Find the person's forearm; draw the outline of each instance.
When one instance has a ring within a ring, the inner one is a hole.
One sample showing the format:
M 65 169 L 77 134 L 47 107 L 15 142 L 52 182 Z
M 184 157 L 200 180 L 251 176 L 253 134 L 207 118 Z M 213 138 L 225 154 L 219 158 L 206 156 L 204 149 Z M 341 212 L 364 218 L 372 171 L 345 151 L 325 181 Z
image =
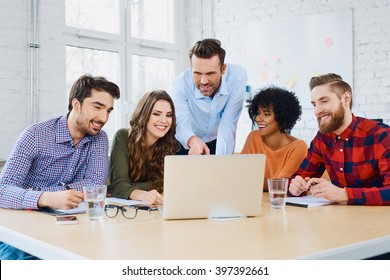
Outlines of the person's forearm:
M 135 190 L 130 194 L 129 199 L 134 200 L 138 200 L 142 201 L 142 197 L 145 193 L 147 191 L 143 190 L 141 190 L 137 189 Z
M 147 191 L 151 182 L 150 181 L 142 182 L 136 182 L 132 183 L 115 181 L 109 186 L 108 190 L 110 194 L 114 197 L 116 197 L 126 199 L 131 199 L 138 200 L 140 199 L 132 198 L 131 194 L 136 191 L 138 190 L 143 191 L 143 190 Z

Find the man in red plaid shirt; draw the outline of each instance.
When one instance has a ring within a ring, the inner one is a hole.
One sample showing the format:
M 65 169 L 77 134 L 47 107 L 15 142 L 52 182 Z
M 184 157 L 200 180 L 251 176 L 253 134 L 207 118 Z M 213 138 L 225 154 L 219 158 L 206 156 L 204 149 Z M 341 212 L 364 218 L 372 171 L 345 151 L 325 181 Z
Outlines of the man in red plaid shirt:
M 318 121 L 319 131 L 311 143 L 308 154 L 293 177 L 289 187 L 289 194 L 295 196 L 305 195 L 309 189 L 314 196 L 320 198 L 325 198 L 333 202 L 360 205 L 390 205 L 390 127 L 376 121 L 355 116 L 351 111 L 352 105 L 352 88 L 339 75 L 331 73 L 312 78 L 310 82 L 311 96 L 311 102 L 314 108 L 314 113 Z M 321 177 L 325 170 L 329 173 L 330 181 Z

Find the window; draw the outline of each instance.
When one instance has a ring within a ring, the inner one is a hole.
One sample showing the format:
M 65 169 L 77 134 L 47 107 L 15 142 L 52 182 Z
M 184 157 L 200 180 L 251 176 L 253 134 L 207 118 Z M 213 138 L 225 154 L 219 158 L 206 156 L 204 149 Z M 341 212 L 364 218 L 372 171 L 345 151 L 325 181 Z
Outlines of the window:
M 67 94 L 76 79 L 83 74 L 90 74 L 96 76 L 103 76 L 116 83 L 121 87 L 121 99 L 115 102 L 115 108 L 104 128 L 111 140 L 115 132 L 122 127 L 128 127 L 129 119 L 134 108 L 141 97 L 145 92 L 155 89 L 169 90 L 177 68 L 179 43 L 175 35 L 178 26 L 182 26 L 177 16 L 180 7 L 179 1 L 169 0 L 65 0 L 66 11 L 66 66 Z
M 65 4 L 66 14 L 66 25 L 72 27 L 91 30 L 109 33 L 120 34 L 120 1 L 116 0 L 66 0 Z
M 173 60 L 169 59 L 152 57 L 150 56 L 132 55 L 132 90 L 133 96 L 135 100 L 139 100 L 145 92 L 149 90 L 160 89 L 167 91 L 169 91 L 170 85 L 170 79 L 167 79 L 167 77 L 173 77 L 173 73 L 174 65 Z
M 173 43 L 174 42 L 173 21 L 173 0 L 133 0 L 131 3 L 130 13 L 131 23 L 131 34 L 133 37 L 157 41 Z

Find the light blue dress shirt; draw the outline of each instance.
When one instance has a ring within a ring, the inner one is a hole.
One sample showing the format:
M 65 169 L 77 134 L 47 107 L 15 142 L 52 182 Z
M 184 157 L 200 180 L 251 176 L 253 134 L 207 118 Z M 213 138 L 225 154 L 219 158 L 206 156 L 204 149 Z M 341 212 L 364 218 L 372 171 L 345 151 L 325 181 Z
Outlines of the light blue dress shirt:
M 240 115 L 243 107 L 243 102 L 245 95 L 245 89 L 247 81 L 247 76 L 246 71 L 243 67 L 236 65 L 228 64 L 225 73 L 222 77 L 220 86 L 217 92 L 213 98 L 202 95 L 196 86 L 192 78 L 192 72 L 190 68 L 186 70 L 175 79 L 171 95 L 175 105 L 177 121 L 176 139 L 188 150 L 187 140 L 193 135 L 197 135 L 206 143 L 217 139 L 216 155 L 232 154 L 234 152 L 237 124 Z

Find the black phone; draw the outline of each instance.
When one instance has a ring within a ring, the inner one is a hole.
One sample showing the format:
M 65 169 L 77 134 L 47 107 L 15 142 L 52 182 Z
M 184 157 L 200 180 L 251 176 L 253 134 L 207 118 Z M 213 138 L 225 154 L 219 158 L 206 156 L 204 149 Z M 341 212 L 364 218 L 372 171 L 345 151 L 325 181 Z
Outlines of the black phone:
M 159 209 L 158 208 L 156 205 L 150 205 L 140 204 L 136 204 L 134 205 L 130 205 L 130 207 L 135 208 L 137 208 L 141 210 L 151 211 L 155 211 Z

